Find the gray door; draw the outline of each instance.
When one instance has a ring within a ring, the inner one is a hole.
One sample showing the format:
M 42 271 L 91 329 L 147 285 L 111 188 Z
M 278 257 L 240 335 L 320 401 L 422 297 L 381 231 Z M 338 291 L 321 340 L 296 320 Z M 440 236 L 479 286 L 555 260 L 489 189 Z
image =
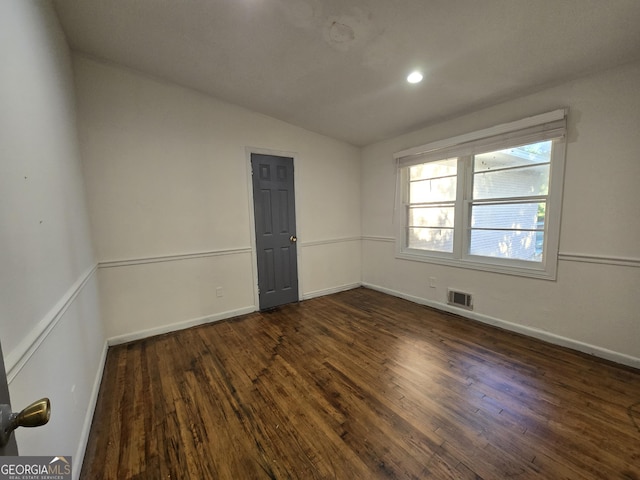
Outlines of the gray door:
M 0 346 L 0 404 L 6 404 L 10 405 L 10 400 L 3 355 L 1 345 Z M 9 442 L 4 447 L 0 447 L 0 456 L 18 456 L 17 443 L 16 445 L 15 435 L 11 435 Z
M 292 158 L 258 154 L 251 154 L 251 162 L 253 178 L 253 193 L 258 271 L 259 305 L 262 311 L 276 306 L 298 301 L 297 244 L 295 218 L 294 171 Z

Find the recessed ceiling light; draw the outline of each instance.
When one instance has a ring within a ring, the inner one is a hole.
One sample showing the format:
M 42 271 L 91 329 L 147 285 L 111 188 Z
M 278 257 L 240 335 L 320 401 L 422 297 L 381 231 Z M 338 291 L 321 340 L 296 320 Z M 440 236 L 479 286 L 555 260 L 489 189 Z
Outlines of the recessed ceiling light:
M 423 77 L 423 76 L 420 72 L 416 71 L 414 71 L 408 75 L 407 80 L 410 83 L 418 83 L 422 81 Z

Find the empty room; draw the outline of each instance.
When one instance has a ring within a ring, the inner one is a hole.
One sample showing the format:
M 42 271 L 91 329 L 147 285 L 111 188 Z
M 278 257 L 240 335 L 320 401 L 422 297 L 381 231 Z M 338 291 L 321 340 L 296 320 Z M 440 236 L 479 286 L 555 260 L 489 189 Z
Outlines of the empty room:
M 2 454 L 64 459 L 75 479 L 504 479 L 640 479 L 640 29 L 639 0 L 373 0 L 5 0 L 0 3 L 0 341 L 6 381 L 0 382 Z

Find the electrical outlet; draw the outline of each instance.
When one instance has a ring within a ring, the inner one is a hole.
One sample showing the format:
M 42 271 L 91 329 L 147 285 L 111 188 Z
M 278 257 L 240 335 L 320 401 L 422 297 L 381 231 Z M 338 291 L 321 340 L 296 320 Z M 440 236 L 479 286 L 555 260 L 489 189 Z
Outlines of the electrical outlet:
M 436 277 L 429 277 L 429 287 L 432 288 L 436 288 Z
M 221 287 L 217 287 L 216 290 L 216 297 L 219 297 L 217 298 L 223 297 L 223 288 Z

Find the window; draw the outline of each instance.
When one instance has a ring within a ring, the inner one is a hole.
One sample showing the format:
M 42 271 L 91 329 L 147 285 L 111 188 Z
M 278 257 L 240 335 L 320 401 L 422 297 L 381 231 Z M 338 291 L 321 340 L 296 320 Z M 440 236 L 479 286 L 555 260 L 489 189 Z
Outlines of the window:
M 565 148 L 566 110 L 558 110 L 549 113 L 400 152 L 396 156 L 398 171 L 400 210 L 395 217 L 400 219 L 397 240 L 397 255 L 401 258 L 542 278 L 555 278 L 556 273 Z
M 454 221 L 457 179 L 457 158 L 452 158 L 409 167 L 408 233 L 407 242 L 410 248 L 444 252 L 453 252 Z

